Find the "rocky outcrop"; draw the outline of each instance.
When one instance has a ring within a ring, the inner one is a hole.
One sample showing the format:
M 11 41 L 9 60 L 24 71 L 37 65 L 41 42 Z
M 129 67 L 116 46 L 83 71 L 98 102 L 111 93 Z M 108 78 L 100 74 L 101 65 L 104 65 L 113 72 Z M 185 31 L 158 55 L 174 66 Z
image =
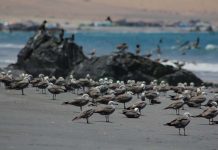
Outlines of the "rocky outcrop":
M 201 85 L 202 81 L 192 73 L 188 71 L 184 70 L 180 70 L 171 66 L 167 65 L 162 65 L 162 64 L 140 56 L 137 56 L 131 53 L 116 53 L 118 54 L 103 56 L 85 60 L 74 68 L 73 72 L 74 76 L 78 78 L 85 77 L 86 74 L 90 74 L 91 77 L 96 80 L 100 78 L 107 77 L 111 78 L 115 80 L 123 80 L 125 81 L 131 79 L 139 81 L 144 81 L 149 82 L 155 79 L 168 81 L 171 85 L 175 85 L 180 82 L 193 82 L 197 85 Z
M 51 34 L 38 32 L 32 37 L 28 41 L 25 47 L 20 51 L 18 55 L 18 59 L 17 63 L 9 66 L 9 69 L 23 70 L 27 73 L 31 73 L 34 77 L 41 73 L 48 75 L 62 76 L 66 77 L 67 75 L 72 74 L 77 78 L 83 78 L 89 73 L 92 79 L 98 80 L 100 78 L 106 77 L 111 78 L 115 80 L 123 80 L 125 81 L 131 79 L 139 81 L 144 81 L 149 82 L 155 79 L 168 81 L 171 85 L 175 85 L 179 82 L 193 82 L 197 85 L 201 85 L 202 81 L 192 73 L 188 71 L 180 69 L 174 68 L 173 66 L 163 65 L 161 63 L 153 61 L 149 59 L 126 52 L 119 52 L 104 56 L 96 57 L 89 59 L 83 54 L 82 48 L 75 43 L 72 38 L 66 38 L 62 39 L 59 34 L 55 33 Z
M 48 75 L 65 76 L 77 65 L 81 62 L 86 58 L 82 51 L 82 47 L 81 47 L 74 43 L 74 41 L 66 37 L 63 41 L 54 34 L 50 35 L 46 34 L 38 33 L 37 34 L 30 38 L 25 47 L 19 52 L 18 56 L 18 60 L 16 64 L 9 66 L 18 69 L 25 70 L 26 72 L 31 74 L 35 76 L 41 73 Z

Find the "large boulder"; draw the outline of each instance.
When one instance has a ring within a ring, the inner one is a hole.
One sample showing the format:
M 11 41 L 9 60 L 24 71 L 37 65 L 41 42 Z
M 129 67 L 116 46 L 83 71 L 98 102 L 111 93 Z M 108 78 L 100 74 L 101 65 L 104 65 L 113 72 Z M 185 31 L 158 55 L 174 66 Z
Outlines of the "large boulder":
M 8 66 L 18 69 L 21 69 L 26 71 L 26 72 L 31 74 L 34 76 L 38 75 L 39 73 L 43 73 L 47 75 L 66 76 L 74 67 L 76 65 L 83 61 L 87 57 L 83 54 L 82 50 L 82 47 L 78 46 L 74 41 L 68 38 L 65 38 L 62 42 L 55 34 L 35 33 L 37 34 L 30 38 L 24 48 L 19 52 L 18 56 L 18 60 L 16 64 Z
M 164 80 L 168 82 L 173 85 L 175 85 L 180 82 L 193 82 L 197 85 L 198 85 L 202 84 L 202 80 L 197 77 L 192 73 L 188 71 L 184 70 L 180 70 L 171 66 L 167 65 L 162 65 L 162 64 L 140 56 L 137 56 L 131 53 L 119 53 L 112 55 L 108 55 L 85 60 L 78 65 L 74 67 L 73 71 L 71 73 L 77 78 L 85 77 L 87 75 L 85 74 L 90 74 L 91 77 L 96 80 L 100 78 L 107 77 L 111 78 L 115 80 L 123 80 L 125 81 L 131 79 L 139 81 L 144 81 L 149 82 L 155 79 L 162 80 Z

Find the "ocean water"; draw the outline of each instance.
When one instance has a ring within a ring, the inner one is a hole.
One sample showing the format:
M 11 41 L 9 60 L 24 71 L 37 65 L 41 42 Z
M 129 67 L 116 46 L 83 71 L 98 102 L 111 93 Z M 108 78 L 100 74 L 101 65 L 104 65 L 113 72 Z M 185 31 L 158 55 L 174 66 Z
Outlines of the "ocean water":
M 128 51 L 134 52 L 136 43 L 141 45 L 141 54 L 152 53 L 152 58 L 156 59 L 158 56 L 156 51 L 158 43 L 161 49 L 161 58 L 168 59 L 170 61 L 166 64 L 174 64 L 171 62 L 178 61 L 182 61 L 186 62 L 184 68 L 188 70 L 192 71 L 201 78 L 206 81 L 212 82 L 218 82 L 218 33 L 141 33 L 115 32 L 110 32 L 87 31 L 75 32 L 75 37 L 76 43 L 84 47 L 83 48 L 86 55 L 95 48 L 98 56 L 111 53 L 116 51 L 116 46 L 120 43 L 126 42 L 129 46 Z M 30 37 L 34 34 L 31 32 L 0 32 L 0 67 L 5 67 L 11 63 L 15 63 L 17 59 L 17 55 L 19 51 L 25 44 L 29 37 Z M 198 36 L 200 40 L 199 48 L 195 49 L 196 48 L 187 49 L 188 46 L 180 46 L 189 42 L 191 43 L 196 41 Z M 71 33 L 67 33 L 66 36 L 70 36 Z M 186 54 L 182 55 L 184 49 Z M 160 43 L 160 39 L 163 41 Z

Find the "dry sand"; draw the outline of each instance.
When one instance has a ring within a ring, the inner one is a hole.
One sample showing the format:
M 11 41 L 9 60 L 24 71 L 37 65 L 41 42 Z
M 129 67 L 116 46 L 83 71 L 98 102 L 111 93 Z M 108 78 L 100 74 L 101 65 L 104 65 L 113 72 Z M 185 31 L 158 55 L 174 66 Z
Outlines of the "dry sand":
M 26 95 L 24 96 L 20 95 L 20 91 L 6 91 L 1 85 L 0 90 L 0 150 L 7 150 L 13 149 L 18 150 L 69 150 L 83 150 L 87 149 L 92 150 L 146 150 L 144 149 L 153 150 L 207 150 L 216 150 L 218 149 L 217 145 L 218 135 L 217 125 L 208 125 L 208 120 L 194 118 L 188 126 L 187 131 L 188 136 L 178 136 L 178 130 L 172 127 L 163 126 L 163 124 L 175 118 L 176 116 L 174 112 L 162 109 L 172 101 L 161 98 L 162 104 L 153 106 L 149 105 L 142 111 L 144 115 L 139 119 L 131 119 L 125 118 L 121 113 L 123 105 L 119 105 L 114 114 L 110 117 L 111 123 L 106 123 L 104 117 L 96 114 L 90 118 L 91 124 L 86 124 L 84 119 L 73 122 L 70 120 L 79 112 L 79 108 L 60 104 L 64 101 L 73 99 L 74 95 L 67 93 L 59 95 L 55 101 L 51 100 L 51 94 L 40 94 L 31 88 L 25 90 Z M 192 109 L 184 107 L 193 114 L 197 114 L 203 110 L 197 109 Z M 132 102 L 136 101 L 135 98 Z
M 126 18 L 132 20 L 136 20 L 140 19 L 145 20 L 152 20 L 173 21 L 184 20 L 198 18 L 210 21 L 218 25 L 218 0 L 1 0 L 0 11 L 0 18 L 13 21 L 14 20 L 27 20 L 29 19 L 41 21 L 46 18 L 50 21 L 54 21 L 63 22 L 67 21 L 71 23 L 76 24 L 82 21 L 99 20 L 103 20 L 106 16 L 110 15 L 114 19 Z

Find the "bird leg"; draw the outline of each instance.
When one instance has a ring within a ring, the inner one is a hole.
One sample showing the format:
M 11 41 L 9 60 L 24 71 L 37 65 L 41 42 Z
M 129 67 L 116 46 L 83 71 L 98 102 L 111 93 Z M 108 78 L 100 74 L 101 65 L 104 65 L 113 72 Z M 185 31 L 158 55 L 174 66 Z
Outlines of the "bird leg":
M 179 130 L 179 135 L 181 135 L 180 131 L 180 127 Z
M 126 109 L 125 102 L 124 104 L 124 109 Z
M 184 129 L 184 136 L 186 136 L 185 129 L 186 128 L 182 128 Z
M 107 121 L 107 115 L 105 115 L 106 123 Z
M 89 122 L 88 118 L 86 118 L 87 124 L 89 124 Z
M 82 111 L 82 106 L 80 106 L 80 110 Z
M 24 90 L 22 88 L 22 95 L 24 95 Z

